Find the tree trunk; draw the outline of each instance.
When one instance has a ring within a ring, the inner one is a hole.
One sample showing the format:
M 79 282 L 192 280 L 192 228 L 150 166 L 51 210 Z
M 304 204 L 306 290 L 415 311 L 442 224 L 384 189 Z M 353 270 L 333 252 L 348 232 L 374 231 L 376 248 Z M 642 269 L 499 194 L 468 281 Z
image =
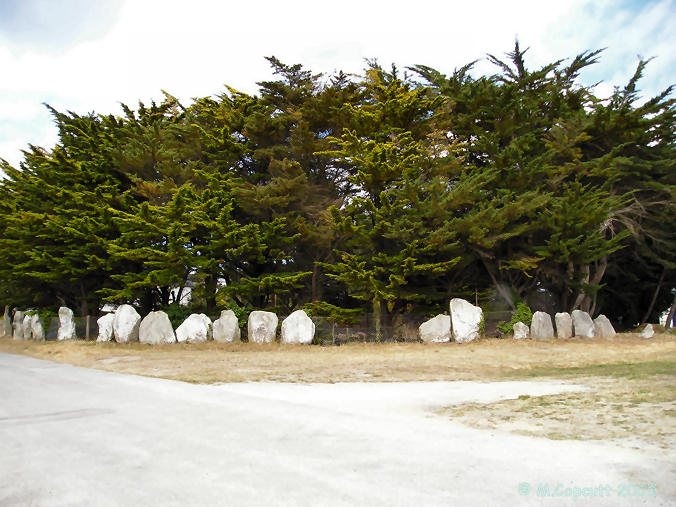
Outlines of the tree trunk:
M 491 268 L 486 260 L 482 256 L 481 258 L 482 262 L 486 270 L 500 295 L 513 311 L 516 310 L 516 307 L 509 292 L 505 289 L 503 285 L 498 282 Z
M 663 267 L 662 273 L 657 285 L 650 304 L 648 309 L 641 322 L 643 324 L 647 322 L 653 310 L 655 304 L 663 283 L 666 271 L 666 267 Z
M 382 303 L 376 295 L 373 300 L 373 309 L 375 329 L 375 338 L 378 343 L 382 340 Z
M 312 277 L 311 292 L 311 298 L 312 302 L 316 302 L 318 299 L 317 287 L 318 281 L 319 272 L 317 263 L 315 263 L 313 267 Z

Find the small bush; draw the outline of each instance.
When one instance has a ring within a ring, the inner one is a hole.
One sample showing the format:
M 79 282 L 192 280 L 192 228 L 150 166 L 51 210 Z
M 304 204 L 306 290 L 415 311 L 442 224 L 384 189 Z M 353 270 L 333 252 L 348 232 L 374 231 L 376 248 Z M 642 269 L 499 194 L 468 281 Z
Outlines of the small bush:
M 503 321 L 497 324 L 497 329 L 503 334 L 512 333 L 514 324 L 521 322 L 530 327 L 532 320 L 532 311 L 529 306 L 521 302 L 517 304 L 516 309 L 512 313 L 511 320 L 507 323 Z

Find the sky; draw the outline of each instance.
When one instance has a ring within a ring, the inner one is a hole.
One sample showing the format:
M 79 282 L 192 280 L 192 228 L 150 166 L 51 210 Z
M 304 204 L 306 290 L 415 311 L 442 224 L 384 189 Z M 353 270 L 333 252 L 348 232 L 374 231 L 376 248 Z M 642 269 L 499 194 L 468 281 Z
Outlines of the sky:
M 335 3 L 316 0 L 212 0 L 0 0 L 0 156 L 16 167 L 29 143 L 51 149 L 58 134 L 44 102 L 59 110 L 80 113 L 121 114 L 120 102 L 134 107 L 138 102 L 161 101 L 163 89 L 188 105 L 192 98 L 222 93 L 227 85 L 254 95 L 258 89 L 256 83 L 273 77 L 265 57 L 273 55 L 288 64 L 300 63 L 315 72 L 332 73 L 338 70 L 360 74 L 366 59 L 376 58 L 384 67 L 394 63 L 401 68 L 423 63 L 447 74 L 476 59 L 475 73 L 493 73 L 496 69 L 485 59 L 488 53 L 500 56 L 511 50 L 517 37 L 522 48 L 528 47 L 526 66 L 533 68 L 589 50 L 605 48 L 599 63 L 584 71 L 581 78 L 584 85 L 598 83 L 597 94 L 608 96 L 615 86 L 623 86 L 632 75 L 640 58 L 653 57 L 639 86 L 643 97 L 653 96 L 676 82 L 676 0 L 523 0 L 460 0 L 344 0 Z

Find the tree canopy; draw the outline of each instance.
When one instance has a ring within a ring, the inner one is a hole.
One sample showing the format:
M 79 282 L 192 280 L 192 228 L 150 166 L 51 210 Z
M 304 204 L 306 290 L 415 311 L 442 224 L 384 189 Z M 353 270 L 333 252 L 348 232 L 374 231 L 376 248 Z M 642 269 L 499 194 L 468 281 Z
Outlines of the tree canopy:
M 488 55 L 496 73 L 477 77 L 471 62 L 447 76 L 427 66 L 385 70 L 375 60 L 368 61 L 362 76 L 314 74 L 300 64 L 288 65 L 269 57 L 276 80 L 260 82 L 258 95 L 249 95 L 230 88 L 215 96 L 198 98 L 186 106 L 167 93 L 161 103 L 123 105 L 121 116 L 52 111 L 60 140 L 51 148 L 28 146 L 18 168 L 0 159 L 6 177 L 0 181 L 0 303 L 31 307 L 72 306 L 84 315 L 98 312 L 104 302 L 132 303 L 145 312 L 177 303 L 190 285 L 193 305 L 213 314 L 226 306 L 273 309 L 285 313 L 304 306 L 334 316 L 372 311 L 384 326 L 403 314 L 433 315 L 453 297 L 473 297 L 484 303 L 513 308 L 521 301 L 552 312 L 579 309 L 608 315 L 620 328 L 653 319 L 671 304 L 676 286 L 675 109 L 671 86 L 654 98 L 641 98 L 638 85 L 650 62 L 641 60 L 632 79 L 605 99 L 580 83 L 579 72 L 598 61 L 602 51 L 590 51 L 531 70 L 524 51 L 517 44 L 504 58 Z

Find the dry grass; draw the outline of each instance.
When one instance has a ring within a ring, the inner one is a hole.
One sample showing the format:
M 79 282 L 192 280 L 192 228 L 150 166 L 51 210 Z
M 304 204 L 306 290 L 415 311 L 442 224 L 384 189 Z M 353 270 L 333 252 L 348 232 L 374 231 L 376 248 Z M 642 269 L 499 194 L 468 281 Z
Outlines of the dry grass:
M 497 380 L 502 378 L 538 374 L 538 368 L 559 368 L 656 361 L 666 358 L 676 359 L 676 335 L 659 334 L 650 340 L 644 340 L 633 334 L 623 334 L 611 339 L 574 339 L 545 342 L 486 339 L 470 344 L 432 344 L 412 343 L 370 344 L 354 343 L 337 347 L 237 344 L 204 343 L 156 346 L 78 341 L 58 342 L 29 342 L 0 339 L 0 350 L 39 358 L 110 371 L 202 383 L 260 381 L 311 382 L 450 380 Z

